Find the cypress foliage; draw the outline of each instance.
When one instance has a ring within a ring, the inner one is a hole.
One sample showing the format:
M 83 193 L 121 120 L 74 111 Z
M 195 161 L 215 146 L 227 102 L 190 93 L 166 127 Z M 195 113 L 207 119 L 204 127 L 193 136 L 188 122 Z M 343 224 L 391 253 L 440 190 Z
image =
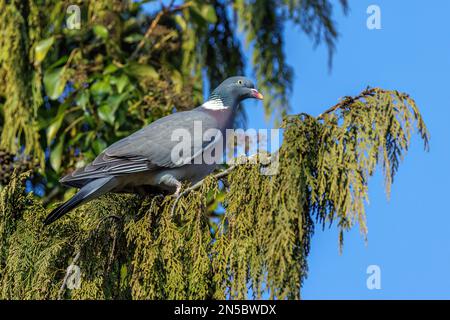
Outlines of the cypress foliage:
M 272 176 L 261 175 L 261 165 L 246 163 L 231 167 L 223 174 L 208 176 L 198 188 L 188 189 L 178 201 L 169 196 L 143 198 L 129 195 L 107 195 L 84 206 L 47 228 L 41 226 L 47 210 L 31 195 L 25 195 L 21 182 L 25 175 L 16 176 L 0 193 L 0 238 L 2 242 L 0 261 L 0 287 L 2 298 L 27 299 L 58 298 L 85 299 L 164 299 L 247 298 L 250 290 L 255 299 L 267 294 L 276 299 L 300 298 L 300 289 L 307 272 L 307 257 L 314 224 L 336 221 L 343 233 L 356 223 L 366 232 L 364 204 L 367 199 L 368 180 L 378 165 L 382 166 L 388 191 L 402 159 L 409 146 L 412 132 L 417 129 L 427 148 L 429 134 L 414 102 L 407 94 L 375 88 L 366 90 L 354 98 L 347 97 L 318 117 L 303 114 L 286 117 L 283 123 L 285 130 L 284 140 L 279 152 L 279 173 Z M 65 271 L 74 259 L 81 272 L 81 288 L 70 290 L 66 288 Z M 212 209 L 212 201 L 219 198 L 226 212 L 218 214 Z
M 44 164 L 44 154 L 40 146 L 37 119 L 37 110 L 42 103 L 41 86 L 41 70 L 39 65 L 33 65 L 34 57 L 34 52 L 30 49 L 40 37 L 41 28 L 39 18 L 39 14 L 36 4 L 32 1 L 10 1 L 0 0 L 0 27 L 3 33 L 0 39 L 0 79 L 1 77 L 0 92 L 7 98 L 2 106 L 3 116 L 3 126 L 0 139 L 1 146 L 16 154 L 19 148 L 17 141 L 24 143 L 26 153 L 33 156 L 42 167 Z

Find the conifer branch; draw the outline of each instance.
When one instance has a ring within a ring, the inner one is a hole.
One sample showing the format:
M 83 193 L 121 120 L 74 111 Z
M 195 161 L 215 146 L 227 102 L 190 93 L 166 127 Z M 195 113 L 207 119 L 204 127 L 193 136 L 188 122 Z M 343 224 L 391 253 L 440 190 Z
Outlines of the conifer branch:
M 161 18 L 166 15 L 171 14 L 175 12 L 180 11 L 191 6 L 192 4 L 191 2 L 187 2 L 181 5 L 174 7 L 173 4 L 174 1 L 170 1 L 172 2 L 167 6 L 168 7 L 164 6 L 162 8 L 155 17 L 146 32 L 144 36 L 138 44 L 136 48 L 132 54 L 130 58 L 130 60 L 134 60 L 139 52 L 142 48 L 144 46 L 145 42 L 153 33 Z
M 363 98 L 368 96 L 372 96 L 377 92 L 382 91 L 384 90 L 377 88 L 368 88 L 362 92 L 358 95 L 353 97 L 351 96 L 345 96 L 340 102 L 326 110 L 317 117 L 317 119 L 323 119 L 324 115 L 329 114 L 336 111 L 336 110 L 341 109 L 347 107 L 351 105 L 356 101 Z
M 64 293 L 65 287 L 67 286 L 67 282 L 72 271 L 80 256 L 80 251 L 78 251 L 75 256 L 71 263 L 67 269 L 63 282 L 59 290 L 58 295 L 58 300 L 62 300 L 62 297 Z
M 180 199 L 188 194 L 193 191 L 200 189 L 203 184 L 204 184 L 205 180 L 206 179 L 202 179 L 202 180 L 187 188 L 179 194 L 177 195 L 173 195 L 174 198 L 175 196 L 175 200 L 172 207 L 171 214 L 173 216 L 174 216 L 175 210 L 178 203 Z M 226 176 L 232 172 L 236 167 L 236 165 L 231 165 L 231 166 L 224 170 L 214 175 L 213 174 L 213 178 L 217 180 L 222 178 Z
M 306 114 L 294 115 L 285 119 L 283 141 L 277 155 L 277 175 L 264 175 L 261 171 L 266 165 L 241 165 L 239 161 L 182 191 L 180 195 L 161 199 L 150 198 L 141 203 L 137 197 L 111 194 L 88 204 L 43 232 L 39 226 L 46 211 L 38 200 L 24 196 L 24 185 L 16 178 L 0 192 L 0 244 L 4 244 L 0 253 L 0 295 L 5 298 L 63 298 L 70 277 L 67 273 L 60 288 L 61 263 L 74 254 L 73 247 L 83 254 L 83 267 L 89 277 L 84 279 L 82 286 L 69 296 L 74 299 L 165 299 L 248 298 L 248 286 L 253 287 L 254 298 L 259 298 L 269 291 L 273 299 L 299 299 L 302 281 L 307 274 L 307 258 L 315 224 L 335 223 L 340 230 L 339 242 L 342 246 L 344 233 L 356 224 L 366 233 L 365 208 L 368 197 L 368 181 L 378 167 L 383 168 L 387 192 L 409 145 L 416 128 L 427 145 L 428 132 L 415 102 L 407 94 L 381 89 L 369 89 L 353 98 L 347 97 L 317 118 Z M 218 217 L 202 220 L 205 204 L 210 202 L 222 202 L 226 210 Z M 179 219 L 170 219 L 178 206 L 184 209 Z M 218 180 L 226 176 L 226 190 L 220 191 Z M 101 222 L 111 219 L 117 222 L 127 216 L 113 228 Z M 184 197 L 195 190 L 197 196 Z M 77 263 L 77 253 L 71 265 Z M 32 262 L 23 265 L 24 258 Z
M 233 162 L 233 164 L 226 169 L 215 174 L 213 177 L 216 181 L 230 174 L 239 164 L 246 163 L 251 163 L 260 157 L 265 157 L 266 160 L 271 158 L 271 156 L 267 154 L 258 153 L 260 154 L 256 154 L 249 156 L 240 156 Z M 180 199 L 188 194 L 193 191 L 200 189 L 204 183 L 206 178 L 201 180 L 193 185 L 185 189 L 184 191 L 177 195 L 177 194 L 172 195 L 172 197 L 175 197 L 175 201 L 172 207 L 171 215 L 174 216 L 174 211 Z

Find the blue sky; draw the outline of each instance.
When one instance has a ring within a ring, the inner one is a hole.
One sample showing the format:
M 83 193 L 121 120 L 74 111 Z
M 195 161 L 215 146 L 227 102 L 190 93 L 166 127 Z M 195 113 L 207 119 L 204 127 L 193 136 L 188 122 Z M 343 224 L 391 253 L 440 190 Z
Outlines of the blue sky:
M 389 0 L 379 1 L 353 0 L 350 4 L 351 12 L 345 17 L 337 9 L 335 16 L 341 36 L 338 42 L 331 72 L 327 68 L 327 52 L 324 45 L 314 49 L 310 40 L 295 28 L 286 27 L 285 34 L 287 58 L 296 73 L 291 101 L 292 113 L 305 112 L 315 115 L 337 102 L 341 96 L 358 94 L 368 85 L 407 92 L 417 101 L 431 134 L 431 149 L 429 153 L 424 152 L 422 142 L 416 137 L 394 182 L 390 202 L 386 198 L 382 176 L 377 174 L 370 182 L 370 204 L 367 209 L 369 231 L 367 245 L 357 226 L 346 234 L 343 253 L 339 254 L 337 228 L 316 229 L 309 259 L 309 277 L 305 282 L 302 294 L 304 299 L 450 299 L 450 210 L 445 202 L 449 198 L 450 122 L 450 112 L 448 96 L 450 79 L 450 41 L 448 37 L 448 15 L 450 11 L 450 2 L 441 0 L 428 4 L 423 1 Z M 381 8 L 382 30 L 369 30 L 366 26 L 366 8 L 374 3 Z M 369 265 L 379 265 L 381 272 L 381 290 L 369 290 L 366 286 L 367 275 L 366 270 Z M 246 107 L 250 116 L 249 128 L 268 127 L 260 108 L 249 102 Z

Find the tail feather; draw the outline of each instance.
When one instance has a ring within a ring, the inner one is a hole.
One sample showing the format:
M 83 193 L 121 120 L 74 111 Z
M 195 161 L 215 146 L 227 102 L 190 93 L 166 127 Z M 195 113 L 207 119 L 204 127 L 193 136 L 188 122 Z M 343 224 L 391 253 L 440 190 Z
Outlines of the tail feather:
M 55 209 L 46 217 L 44 221 L 44 225 L 48 225 L 55 221 L 74 208 L 91 200 L 100 196 L 101 195 L 110 191 L 117 185 L 116 177 L 106 177 L 91 181 L 80 189 L 73 197 L 66 202 Z

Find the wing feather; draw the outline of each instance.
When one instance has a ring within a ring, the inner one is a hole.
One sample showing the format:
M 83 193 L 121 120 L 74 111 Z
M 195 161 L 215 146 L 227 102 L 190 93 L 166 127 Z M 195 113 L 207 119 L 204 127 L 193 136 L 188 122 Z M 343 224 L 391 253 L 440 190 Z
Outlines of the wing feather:
M 201 111 L 192 110 L 192 111 L 175 113 L 158 120 L 129 136 L 113 144 L 106 149 L 92 162 L 85 167 L 78 169 L 67 175 L 60 180 L 63 183 L 74 186 L 80 185 L 97 178 L 113 175 L 121 175 L 151 170 L 157 170 L 160 168 L 174 168 L 190 162 L 194 158 L 216 143 L 217 139 L 220 135 L 220 129 L 215 118 Z M 173 148 L 180 142 L 172 137 L 176 129 L 187 130 L 193 139 L 190 156 L 183 157 L 182 162 L 174 163 L 172 160 L 171 153 Z M 203 141 L 203 132 L 209 129 L 216 129 L 217 133 L 216 137 L 210 141 Z M 194 134 L 194 126 L 201 124 L 201 134 Z

